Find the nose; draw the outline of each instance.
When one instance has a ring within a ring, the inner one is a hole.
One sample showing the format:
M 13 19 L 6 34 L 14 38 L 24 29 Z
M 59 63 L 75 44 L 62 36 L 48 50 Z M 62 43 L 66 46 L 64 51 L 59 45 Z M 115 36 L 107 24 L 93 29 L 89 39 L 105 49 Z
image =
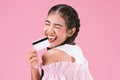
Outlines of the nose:
M 54 26 L 49 26 L 47 29 L 47 34 L 54 34 L 55 33 L 54 28 Z

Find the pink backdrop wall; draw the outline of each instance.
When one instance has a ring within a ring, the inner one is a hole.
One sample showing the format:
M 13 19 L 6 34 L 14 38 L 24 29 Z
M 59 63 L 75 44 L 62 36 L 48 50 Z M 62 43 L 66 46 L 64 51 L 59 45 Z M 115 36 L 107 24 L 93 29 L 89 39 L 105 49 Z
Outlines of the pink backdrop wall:
M 29 66 L 26 62 L 25 60 L 26 52 L 30 49 L 32 48 L 31 42 L 36 39 L 37 39 L 43 35 L 42 28 L 43 30 L 44 23 L 43 23 L 46 17 L 48 11 L 50 7 L 56 4 L 60 3 L 64 3 L 69 4 L 75 8 L 79 14 L 81 21 L 81 30 L 78 37 L 77 37 L 76 41 L 81 47 L 85 55 L 89 62 L 89 65 L 90 71 L 95 80 L 120 80 L 120 62 L 119 64 L 120 58 L 120 1 L 118 0 L 48 0 L 17 0 L 0 0 L 0 80 L 30 80 L 30 70 Z

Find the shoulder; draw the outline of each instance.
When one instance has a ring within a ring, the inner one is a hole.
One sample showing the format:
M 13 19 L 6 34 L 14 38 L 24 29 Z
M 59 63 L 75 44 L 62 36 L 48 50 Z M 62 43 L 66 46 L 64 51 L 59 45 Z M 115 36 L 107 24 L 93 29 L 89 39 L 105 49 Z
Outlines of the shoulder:
M 55 47 L 58 49 L 64 52 L 68 55 L 72 56 L 75 60 L 76 63 L 82 63 L 86 60 L 81 49 L 78 45 L 75 44 L 75 45 L 66 44 L 61 46 Z
M 55 48 L 56 49 L 51 49 L 45 52 L 42 56 L 42 60 L 44 65 L 45 65 L 55 62 L 64 61 L 68 61 L 73 62 L 73 58 L 65 53 L 65 52 Z

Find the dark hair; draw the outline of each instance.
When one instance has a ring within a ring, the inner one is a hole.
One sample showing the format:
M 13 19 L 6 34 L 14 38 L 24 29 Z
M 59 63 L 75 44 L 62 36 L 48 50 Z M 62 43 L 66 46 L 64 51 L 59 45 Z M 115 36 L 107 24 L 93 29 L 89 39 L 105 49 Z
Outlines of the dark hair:
M 75 9 L 74 10 L 71 6 L 64 4 L 59 4 L 54 6 L 49 10 L 48 15 L 51 13 L 56 13 L 56 12 L 60 13 L 60 17 L 61 15 L 65 21 L 67 28 L 67 29 L 71 29 L 75 27 L 76 29 L 75 33 L 70 37 L 66 39 L 65 43 L 69 43 L 68 44 L 73 42 L 78 34 L 80 25 L 80 20 L 77 13 Z

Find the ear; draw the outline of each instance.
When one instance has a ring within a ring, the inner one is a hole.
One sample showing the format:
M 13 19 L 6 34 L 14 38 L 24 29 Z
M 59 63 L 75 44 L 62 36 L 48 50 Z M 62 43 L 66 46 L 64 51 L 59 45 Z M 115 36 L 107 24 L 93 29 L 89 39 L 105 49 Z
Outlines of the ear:
M 67 30 L 67 37 L 71 37 L 75 32 L 76 30 L 75 26 L 74 28 L 70 29 Z

